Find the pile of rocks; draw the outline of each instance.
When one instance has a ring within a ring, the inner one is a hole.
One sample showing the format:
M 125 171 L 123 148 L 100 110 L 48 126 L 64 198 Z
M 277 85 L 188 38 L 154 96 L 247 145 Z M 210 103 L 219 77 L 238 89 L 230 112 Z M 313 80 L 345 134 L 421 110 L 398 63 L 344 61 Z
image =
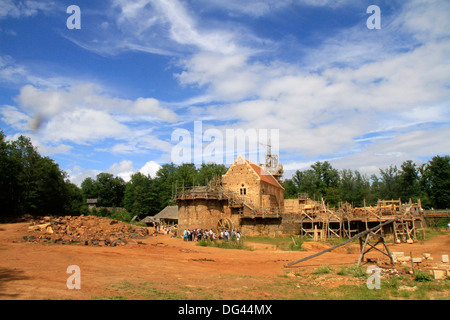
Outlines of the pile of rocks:
M 144 227 L 139 227 L 131 225 L 112 219 L 101 217 L 80 215 L 82 216 L 67 216 L 54 218 L 46 217 L 31 222 L 28 228 L 28 234 L 21 239 L 26 242 L 52 243 L 61 244 L 72 244 L 102 246 L 113 246 L 124 245 L 128 243 L 139 243 L 134 239 L 143 239 L 149 235 L 149 230 Z
M 391 252 L 394 259 L 394 262 L 398 262 L 403 265 L 420 266 L 420 269 L 424 270 L 430 273 L 434 280 L 438 280 L 443 279 L 450 278 L 450 267 L 448 255 L 442 255 L 441 257 L 442 261 L 434 260 L 430 253 L 423 253 L 423 257 L 419 257 L 405 256 L 404 252 Z M 413 274 L 415 272 L 410 269 L 409 273 Z

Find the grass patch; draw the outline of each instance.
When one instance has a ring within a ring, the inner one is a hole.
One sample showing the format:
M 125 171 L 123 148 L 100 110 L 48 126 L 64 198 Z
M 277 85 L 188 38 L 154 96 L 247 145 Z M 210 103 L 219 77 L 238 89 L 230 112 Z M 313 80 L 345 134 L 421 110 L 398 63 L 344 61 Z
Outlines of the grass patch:
M 214 240 L 212 241 L 208 239 L 202 239 L 198 241 L 196 245 L 206 247 L 213 247 L 225 249 L 236 249 L 249 250 L 253 250 L 245 245 L 245 242 L 242 237 L 241 237 L 239 241 L 235 239 L 227 240 L 229 241 L 221 240 Z
M 180 283 L 148 282 L 120 282 L 110 287 L 104 296 L 93 299 L 112 300 L 136 299 L 141 300 L 149 299 L 154 300 L 218 300 L 231 300 L 244 297 L 251 299 L 290 300 L 407 300 L 448 300 L 450 289 L 450 280 L 436 280 L 424 282 L 416 281 L 412 275 L 398 275 L 382 276 L 381 283 L 381 289 L 369 289 L 360 269 L 349 267 L 334 270 L 327 265 L 323 265 L 315 273 L 312 269 L 306 270 L 284 273 L 271 277 L 264 276 L 229 274 L 220 274 L 216 276 L 213 284 L 206 280 L 194 280 Z
M 111 296 L 94 297 L 91 299 L 96 300 L 127 300 L 127 298 L 123 296 L 119 295 L 109 295 Z
M 429 240 L 433 239 L 434 237 L 449 234 L 447 233 L 449 232 L 444 229 L 441 230 L 439 229 L 426 228 L 425 233 L 425 239 L 423 239 L 423 237 L 422 232 L 417 232 L 417 236 L 418 240 L 426 241 Z
M 131 299 L 137 299 L 141 300 L 145 299 L 154 300 L 182 300 L 189 299 L 185 292 L 179 292 L 180 288 L 164 285 L 160 283 L 154 282 L 130 283 L 132 282 L 122 282 L 117 285 L 112 285 L 112 290 L 117 292 L 109 296 L 105 296 L 98 299 L 119 300 L 126 300 L 128 296 Z
M 415 274 L 414 279 L 415 281 L 422 282 L 429 282 L 433 280 L 432 276 L 428 273 L 425 272 L 421 270 L 418 270 Z
M 334 272 L 325 266 L 319 267 L 319 272 L 312 272 L 311 275 L 305 274 L 293 277 L 293 276 L 280 275 L 275 279 L 256 289 L 268 293 L 272 299 L 283 300 L 294 300 L 298 299 L 307 300 L 383 300 L 448 300 L 450 290 L 450 281 L 443 280 L 439 281 L 423 282 L 417 282 L 410 276 L 388 276 L 381 279 L 381 289 L 368 289 L 366 281 L 356 280 L 354 284 L 344 284 L 337 286 L 329 286 L 333 282 L 327 281 L 311 285 L 312 281 L 316 281 L 315 274 L 321 274 L 322 279 L 333 279 L 335 274 L 342 273 L 342 269 L 336 272 Z M 362 272 L 349 269 L 344 269 L 345 275 L 353 275 L 352 272 L 358 277 Z M 414 290 L 404 290 L 409 287 Z
M 346 266 L 342 267 L 337 273 L 339 275 L 352 275 L 355 277 L 366 277 L 367 275 L 366 271 L 360 266 L 353 265 L 348 267 Z
M 332 272 L 332 268 L 327 264 L 321 266 L 312 272 L 312 274 L 317 275 L 324 274 L 328 274 Z
M 305 238 L 295 237 L 290 236 L 282 237 L 257 236 L 253 237 L 246 237 L 246 241 L 271 245 L 275 245 L 278 250 L 293 251 L 306 251 L 302 248 L 302 244 L 307 240 Z

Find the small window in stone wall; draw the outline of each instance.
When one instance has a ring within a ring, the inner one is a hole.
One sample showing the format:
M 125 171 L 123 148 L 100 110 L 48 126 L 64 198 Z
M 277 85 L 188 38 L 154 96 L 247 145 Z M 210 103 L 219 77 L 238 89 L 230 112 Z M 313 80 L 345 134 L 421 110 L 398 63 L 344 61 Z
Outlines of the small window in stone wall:
M 246 189 L 244 184 L 240 185 L 242 186 L 240 189 L 240 194 L 242 195 L 246 195 Z

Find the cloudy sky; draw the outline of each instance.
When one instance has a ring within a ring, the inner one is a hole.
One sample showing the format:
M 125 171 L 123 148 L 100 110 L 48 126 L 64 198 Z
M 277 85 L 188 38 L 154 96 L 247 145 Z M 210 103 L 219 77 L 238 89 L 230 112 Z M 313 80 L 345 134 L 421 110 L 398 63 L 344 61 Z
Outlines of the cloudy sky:
M 11 141 L 22 134 L 30 137 L 41 153 L 54 159 L 76 184 L 100 172 L 109 172 L 127 179 L 134 172 L 140 171 L 153 176 L 159 165 L 173 161 L 173 149 L 181 145 L 176 132 L 191 132 L 194 146 L 194 121 L 201 121 L 201 131 L 219 133 L 212 139 L 200 138 L 205 148 L 223 134 L 223 150 L 215 147 L 215 156 L 225 161 L 227 129 L 260 132 L 278 129 L 279 139 L 270 143 L 277 144 L 282 162 L 287 172 L 304 169 L 316 161 L 330 161 L 333 167 L 355 169 L 369 174 L 391 165 L 398 165 L 409 159 L 421 163 L 438 154 L 442 155 L 450 153 L 450 2 L 446 0 L 195 0 L 97 0 L 1 0 L 0 5 L 0 127 Z M 366 10 L 371 4 L 380 7 L 381 29 L 369 29 L 366 22 L 373 15 Z M 69 29 L 66 22 L 74 22 L 69 5 L 77 5 L 81 11 L 80 29 Z M 199 159 L 193 146 L 191 159 Z

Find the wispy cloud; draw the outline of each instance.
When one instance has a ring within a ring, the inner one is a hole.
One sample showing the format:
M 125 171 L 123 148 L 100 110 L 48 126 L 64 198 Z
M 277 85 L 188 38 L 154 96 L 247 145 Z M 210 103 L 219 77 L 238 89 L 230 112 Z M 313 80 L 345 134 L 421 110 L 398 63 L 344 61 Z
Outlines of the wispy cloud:
M 55 6 L 55 1 L 47 1 L 43 0 L 39 1 L 29 0 L 2 0 L 0 3 L 0 19 L 7 17 L 18 18 L 24 16 L 26 17 L 35 15 L 39 12 L 47 12 L 52 10 Z
M 446 15 L 439 6 L 439 2 L 429 3 L 418 1 L 413 4 L 408 3 L 394 16 L 383 16 L 385 23 L 383 29 L 378 33 L 370 32 L 364 24 L 340 31 L 335 39 L 326 39 L 298 63 L 275 61 L 263 64 L 253 57 L 244 55 L 226 55 L 201 52 L 184 61 L 184 71 L 177 76 L 181 84 L 204 88 L 215 105 L 199 108 L 199 117 L 223 121 L 234 120 L 232 127 L 255 128 L 280 128 L 280 150 L 300 153 L 305 160 L 321 157 L 351 159 L 351 155 L 360 152 L 363 156 L 369 152 L 366 145 L 383 146 L 386 138 L 399 144 L 384 155 L 418 156 L 412 150 L 423 146 L 420 141 L 405 143 L 401 137 L 412 137 L 420 129 L 425 129 L 424 124 L 429 124 L 428 130 L 434 130 L 436 124 L 449 123 L 449 84 L 450 64 L 448 58 L 450 51 L 448 39 L 450 29 L 438 27 L 436 31 L 432 31 L 431 20 L 441 21 Z M 449 145 L 442 138 L 440 143 L 432 143 L 426 148 L 430 151 L 449 150 Z M 379 132 L 378 139 L 362 141 L 358 138 L 371 132 Z M 372 162 L 366 167 L 374 167 Z M 402 36 L 410 41 L 401 40 Z
M 133 161 L 129 160 L 123 160 L 118 163 L 114 163 L 108 168 L 103 172 L 110 173 L 121 178 L 126 182 L 130 181 L 133 174 L 139 172 L 145 175 L 150 175 L 153 179 L 156 175 L 156 172 L 162 167 L 154 161 L 149 161 L 144 164 L 139 170 L 134 167 Z M 100 170 L 84 169 L 79 166 L 75 166 L 71 169 L 68 169 L 67 172 L 72 183 L 81 186 L 81 184 L 86 178 L 90 177 L 95 179 L 98 174 L 102 172 Z
M 92 81 L 38 74 L 7 55 L 0 56 L 0 81 L 20 87 L 20 92 L 15 99 L 16 105 L 9 103 L 0 108 L 2 120 L 16 130 L 25 130 L 35 116 L 42 117 L 39 138 L 55 150 L 68 150 L 63 144 L 95 144 L 95 149 L 126 157 L 156 149 L 167 158 L 171 151 L 170 132 L 176 127 L 189 125 L 190 121 L 202 119 L 219 130 L 230 128 L 280 129 L 280 150 L 294 156 L 289 168 L 310 163 L 315 159 L 334 159 L 340 166 L 374 168 L 378 159 L 380 167 L 391 158 L 417 157 L 419 148 L 426 154 L 449 150 L 447 127 L 449 122 L 450 29 L 448 15 L 450 4 L 445 1 L 382 1 L 382 30 L 368 30 L 365 25 L 367 1 L 357 4 L 353 1 L 310 0 L 200 1 L 194 3 L 176 0 L 112 0 L 103 4 L 105 10 L 83 11 L 83 32 L 69 33 L 64 30 L 59 33 L 80 47 L 107 57 L 137 52 L 169 56 L 177 88 L 188 94 L 172 95 L 164 102 L 153 97 L 129 94 L 133 98 L 126 98 Z M 359 13 L 350 23 L 341 22 L 331 32 L 322 26 L 303 30 L 313 44 L 305 42 L 283 17 L 288 17 L 291 10 L 301 8 L 330 14 L 349 8 Z M 5 1 L 0 9 L 0 18 L 33 15 L 42 10 L 34 1 Z M 130 163 L 118 161 L 114 170 L 126 174 L 135 170 Z M 261 22 L 274 22 L 275 16 L 280 30 L 273 33 L 265 32 Z M 291 33 L 276 39 L 275 34 L 283 34 L 284 28 Z M 427 139 L 427 133 L 437 137 Z

